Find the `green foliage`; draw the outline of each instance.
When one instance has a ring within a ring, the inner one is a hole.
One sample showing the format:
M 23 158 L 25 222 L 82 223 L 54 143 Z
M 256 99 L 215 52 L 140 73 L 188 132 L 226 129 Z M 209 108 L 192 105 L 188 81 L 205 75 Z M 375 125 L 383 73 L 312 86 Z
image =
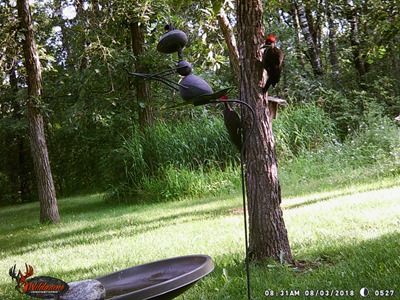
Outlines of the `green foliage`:
M 17 202 L 14 200 L 16 199 L 12 199 L 13 195 L 15 195 L 11 187 L 11 183 L 10 180 L 6 174 L 0 173 L 0 187 L 1 203 L 4 204 L 9 204 Z
M 213 118 L 211 110 L 206 113 L 210 116 L 194 120 L 192 125 L 183 123 L 190 111 L 160 114 L 158 110 L 168 102 L 174 102 L 179 96 L 161 84 L 152 82 L 150 86 L 152 119 L 154 126 L 140 133 L 137 118 L 144 102 L 137 100 L 133 77 L 127 76 L 126 69 L 133 70 L 138 61 L 153 74 L 175 65 L 177 56 L 158 53 L 155 45 L 164 33 L 163 26 L 170 21 L 187 33 L 189 40 L 182 54 L 193 66 L 193 72 L 211 84 L 214 90 L 238 84 L 230 67 L 227 48 L 216 18 L 217 13 L 223 7 L 235 31 L 235 1 L 221 1 L 141 0 L 134 3 L 130 1 L 81 3 L 35 1 L 31 6 L 42 69 L 44 100 L 41 109 L 45 118 L 46 133 L 53 175 L 59 195 L 108 189 L 117 195 L 151 194 L 152 199 L 178 198 L 179 186 L 174 178 L 189 182 L 189 175 L 200 182 L 200 176 L 211 177 L 217 174 L 236 172 L 237 154 L 229 142 L 221 121 Z M 355 0 L 360 44 L 351 45 L 351 30 L 348 4 L 337 2 L 322 6 L 313 1 L 301 2 L 306 6 L 308 22 L 316 28 L 313 37 L 323 65 L 325 76 L 314 76 L 308 57 L 303 55 L 309 50 L 300 31 L 296 31 L 291 1 L 270 1 L 264 8 L 265 32 L 277 34 L 278 45 L 285 53 L 283 75 L 277 89 L 271 91 L 288 101 L 288 107 L 280 112 L 278 120 L 274 121 L 275 140 L 282 167 L 286 167 L 286 163 L 303 159 L 307 152 L 316 153 L 328 145 L 348 145 L 375 158 L 385 156 L 393 145 L 378 149 L 372 148 L 371 143 L 378 144 L 373 133 L 384 118 L 392 119 L 400 113 L 399 36 L 396 14 L 398 7 L 389 1 L 383 2 L 372 1 L 368 6 Z M 0 156 L 6 158 L 0 162 L 1 183 L 7 186 L 0 188 L 0 203 L 13 203 L 37 200 L 28 139 L 25 107 L 26 101 L 26 76 L 23 68 L 16 8 L 9 1 L 0 7 L 0 47 L 4 52 L 0 59 Z M 328 24 L 328 8 L 332 11 L 336 28 L 334 40 L 339 66 L 337 77 L 332 76 L 333 66 L 329 65 L 332 54 Z M 144 37 L 144 53 L 136 58 L 132 53 L 132 35 L 130 23 L 138 20 Z M 362 76 L 355 71 L 354 50 L 359 50 L 366 73 Z M 182 184 L 182 196 L 199 195 L 199 189 Z M 354 155 L 353 165 L 368 163 L 367 155 L 362 154 Z M 75 10 L 77 15 L 69 19 L 62 15 L 65 8 Z M 366 139 L 366 127 L 371 132 L 367 142 L 358 144 L 360 139 Z M 348 150 L 345 159 L 350 159 L 352 155 Z
M 240 176 L 237 161 L 237 154 L 228 139 L 222 121 L 218 118 L 203 118 L 172 124 L 161 122 L 156 124 L 143 134 L 138 130 L 133 131 L 131 137 L 125 141 L 123 147 L 117 150 L 109 158 L 107 173 L 115 175 L 106 199 L 112 202 L 155 202 L 167 200 L 235 192 L 240 190 Z M 299 188 L 304 192 L 313 188 L 341 185 L 345 185 L 347 181 L 360 181 L 378 177 L 395 175 L 399 168 L 400 154 L 400 140 L 398 127 L 389 119 L 378 115 L 364 116 L 362 119 L 371 121 L 363 124 L 342 142 L 337 139 L 333 122 L 321 107 L 311 104 L 304 104 L 299 106 L 289 107 L 282 111 L 273 123 L 278 156 L 280 163 L 280 177 L 284 188 L 290 182 L 300 182 Z
M 177 168 L 172 166 L 166 166 L 160 171 L 158 176 L 152 178 L 146 177 L 142 184 L 142 190 L 138 191 L 134 201 L 147 202 L 153 202 L 161 200 L 170 200 L 186 198 L 193 198 L 205 196 L 211 196 L 235 194 L 239 191 L 240 183 L 240 176 L 239 169 L 232 166 L 226 166 L 223 170 L 216 166 L 205 169 L 201 167 L 195 170 L 184 167 Z
M 342 139 L 353 132 L 363 128 L 367 124 L 371 124 L 374 122 L 380 122 L 381 119 L 390 117 L 394 119 L 396 111 L 400 110 L 399 104 L 400 100 L 400 96 L 396 95 L 393 91 L 396 82 L 386 77 L 381 77 L 370 86 L 365 86 L 367 89 L 358 90 L 354 89 L 346 93 L 340 92 L 335 92 L 331 90 L 321 89 L 322 94 L 321 96 L 324 100 L 325 109 L 334 121 L 338 130 L 339 137 Z
M 131 137 L 124 142 L 123 147 L 116 150 L 111 158 L 113 163 L 107 163 L 110 167 L 116 160 L 124 161 L 125 168 L 124 177 L 118 176 L 122 183 L 114 182 L 109 194 L 110 199 L 115 198 L 125 201 L 135 196 L 132 201 L 157 201 L 165 199 L 174 199 L 180 197 L 192 197 L 201 195 L 201 193 L 210 194 L 226 192 L 230 186 L 235 186 L 236 170 L 232 167 L 237 160 L 237 152 L 230 142 L 221 118 L 203 116 L 184 122 L 172 123 L 158 122 L 141 133 L 137 128 L 133 131 Z
M 362 182 L 366 180 L 379 180 L 385 177 L 399 176 L 400 166 L 400 130 L 396 124 L 384 117 L 378 121 L 374 117 L 374 121 L 368 124 L 365 123 L 362 128 L 348 136 L 346 140 L 341 143 L 337 141 L 326 145 L 318 150 L 313 152 L 304 152 L 290 161 L 281 164 L 280 178 L 284 186 L 291 182 L 296 182 L 299 184 L 291 190 L 286 192 L 290 194 L 295 193 L 307 193 L 311 190 L 335 189 L 339 186 L 343 186 L 351 182 Z
M 315 151 L 325 146 L 325 144 L 330 142 L 335 139 L 335 128 L 333 122 L 322 109 L 314 104 L 303 104 L 296 106 L 290 106 L 281 112 L 279 114 L 278 119 L 273 122 L 273 127 L 275 135 L 275 140 L 278 154 L 286 160 L 295 157 L 304 152 Z
M 215 164 L 223 164 L 233 156 L 235 155 L 235 151 L 231 146 L 221 117 L 208 117 L 204 115 L 193 120 L 177 122 L 178 123 L 160 123 L 147 129 L 144 134 L 145 138 L 144 151 L 146 154 L 146 161 L 152 170 L 163 164 L 172 164 L 176 166 L 188 166 L 193 168 Z

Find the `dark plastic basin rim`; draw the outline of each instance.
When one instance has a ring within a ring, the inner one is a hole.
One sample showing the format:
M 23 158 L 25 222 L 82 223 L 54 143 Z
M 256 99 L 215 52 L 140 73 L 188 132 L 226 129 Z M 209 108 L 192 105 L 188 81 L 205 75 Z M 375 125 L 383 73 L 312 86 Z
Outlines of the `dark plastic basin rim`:
M 151 299 L 165 295 L 171 292 L 176 291 L 194 283 L 213 271 L 214 267 L 211 257 L 204 255 L 189 255 L 161 260 L 125 269 L 97 278 L 98 281 L 102 282 L 107 292 L 107 286 L 109 289 L 112 284 L 109 280 L 116 275 L 136 268 L 142 268 L 159 265 L 162 266 L 168 265 L 168 263 L 175 264 L 179 263 L 181 261 L 186 262 L 190 260 L 204 260 L 191 270 L 183 274 L 165 281 L 141 289 L 132 291 L 131 292 L 113 297 L 110 299 L 143 299 L 141 300 Z
M 157 262 L 164 262 L 184 258 L 184 259 L 191 258 L 198 258 L 202 257 L 205 259 L 204 263 L 191 271 L 183 274 L 179 276 L 163 282 L 143 289 L 140 291 L 146 292 L 159 286 L 165 287 L 165 291 L 158 293 L 147 298 L 143 298 L 143 300 L 150 299 L 154 297 L 163 295 L 171 291 L 176 290 L 183 287 L 191 284 L 199 280 L 208 274 L 213 271 L 214 267 L 213 263 L 210 257 L 203 255 L 192 255 L 188 256 L 172 258 L 159 261 Z M 178 282 L 180 284 L 177 286 Z

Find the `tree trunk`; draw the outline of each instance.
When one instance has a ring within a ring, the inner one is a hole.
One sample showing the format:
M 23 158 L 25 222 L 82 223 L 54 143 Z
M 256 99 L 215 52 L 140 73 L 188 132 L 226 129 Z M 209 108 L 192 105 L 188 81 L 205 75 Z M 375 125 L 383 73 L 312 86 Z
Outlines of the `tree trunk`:
M 305 10 L 302 4 L 295 4 L 297 9 L 298 17 L 299 21 L 308 49 L 308 53 L 309 57 L 313 70 L 314 74 L 318 76 L 323 75 L 323 71 L 322 64 L 319 53 L 317 44 L 314 40 L 312 32 L 313 25 L 309 24 Z
M 328 22 L 329 36 L 328 34 L 329 40 L 330 60 L 333 72 L 333 78 L 335 82 L 335 83 L 339 83 L 339 63 L 337 54 L 336 41 L 336 31 L 337 29 L 334 21 L 335 19 L 334 14 L 331 7 L 329 2 L 325 1 Z
M 233 29 L 229 21 L 223 8 L 221 8 L 219 13 L 217 15 L 218 22 L 223 34 L 228 48 L 230 59 L 231 64 L 234 71 L 236 75 L 237 80 L 239 80 L 240 75 L 239 62 L 239 55 L 235 37 L 234 34 Z
M 263 51 L 261 47 L 264 43 L 264 27 L 262 21 L 262 0 L 237 0 L 238 31 L 238 45 L 240 61 L 240 89 L 241 99 L 253 107 L 256 113 L 256 120 L 251 120 L 251 115 L 247 110 L 243 110 L 245 133 L 250 131 L 252 122 L 255 121 L 255 129 L 246 147 L 245 159 L 246 167 L 246 181 L 249 217 L 249 231 L 250 251 L 252 259 L 264 259 L 271 258 L 278 259 L 282 257 L 288 262 L 292 262 L 292 256 L 281 208 L 280 209 L 281 196 L 278 178 L 277 161 L 271 121 L 269 116 L 268 99 L 267 94 L 261 93 L 266 81 L 266 74 L 261 65 Z
M 295 4 L 291 4 L 291 12 L 293 20 L 293 23 L 295 31 L 295 42 L 296 54 L 297 58 L 299 61 L 302 68 L 304 68 L 305 67 L 304 54 L 302 50 L 301 49 L 301 42 L 300 44 L 301 37 L 301 33 L 299 21 L 298 16 L 297 9 Z
M 359 35 L 357 15 L 357 11 L 355 6 L 353 0 L 347 0 L 348 8 L 347 17 L 350 24 L 350 40 L 352 49 L 354 65 L 360 76 L 366 75 L 366 69 L 363 60 L 361 49 L 360 35 Z
M 34 38 L 34 34 L 28 0 L 17 0 L 18 15 L 20 20 L 21 29 L 24 34 L 23 46 L 25 59 L 25 66 L 27 71 L 28 89 L 28 95 L 29 97 L 27 105 L 28 109 L 29 129 L 30 143 L 38 189 L 38 193 L 40 201 L 40 223 L 48 222 L 57 223 L 60 221 L 54 185 L 51 172 L 50 165 L 44 131 L 43 118 L 40 111 L 42 88 L 42 83 L 40 63 Z
M 148 82 L 138 79 L 140 80 L 135 80 L 135 85 L 137 98 L 137 102 L 139 122 L 139 126 L 142 132 L 152 121 L 152 107 L 149 86 Z M 142 31 L 140 27 L 139 22 L 134 22 L 130 24 L 130 28 L 132 39 L 132 49 L 136 60 L 135 65 L 136 72 L 143 73 L 148 73 L 148 71 L 144 64 L 140 60 L 143 54 L 144 50 L 143 51 L 144 37 Z

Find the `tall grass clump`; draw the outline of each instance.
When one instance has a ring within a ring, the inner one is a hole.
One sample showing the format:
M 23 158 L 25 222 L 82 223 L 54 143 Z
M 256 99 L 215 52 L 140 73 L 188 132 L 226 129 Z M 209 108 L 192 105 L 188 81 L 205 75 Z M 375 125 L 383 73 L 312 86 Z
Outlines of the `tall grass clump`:
M 184 198 L 230 194 L 240 192 L 239 154 L 230 141 L 221 117 L 203 115 L 185 121 L 171 122 L 160 121 L 143 132 L 136 128 L 108 160 L 108 174 L 114 174 L 106 197 L 108 201 L 141 202 L 156 202 Z M 274 120 L 273 127 L 279 162 L 280 179 L 286 195 L 290 194 L 333 189 L 355 183 L 398 174 L 400 169 L 400 143 L 399 126 L 387 117 L 376 102 L 369 102 L 363 114 L 358 116 L 357 126 L 349 126 L 345 136 L 341 136 L 337 126 L 343 119 L 332 119 L 332 114 L 328 113 L 329 106 L 322 103 L 298 103 L 281 110 L 278 119 Z
M 212 195 L 235 190 L 236 182 L 237 172 L 235 166 L 238 161 L 238 153 L 229 140 L 223 122 L 220 118 L 201 116 L 190 120 L 171 123 L 161 121 L 150 127 L 144 132 L 134 129 L 130 138 L 126 139 L 121 147 L 115 151 L 114 161 L 123 161 L 124 169 L 122 178 L 110 186 L 107 196 L 108 201 L 127 201 L 131 202 L 158 201 L 183 197 L 191 197 L 203 195 Z
M 336 138 L 335 128 L 334 123 L 324 111 L 322 108 L 312 103 L 305 103 L 294 106 L 290 106 L 282 111 L 277 119 L 273 123 L 273 127 L 274 133 L 278 156 L 284 161 L 287 161 L 295 157 L 304 152 L 310 152 L 315 151 L 324 147 L 326 143 L 329 143 Z
M 186 166 L 186 167 L 197 168 L 201 166 L 224 165 L 233 158 L 237 156 L 236 150 L 232 147 L 225 129 L 223 122 L 220 118 L 212 117 L 202 116 L 186 121 L 171 122 L 167 123 L 162 121 L 147 129 L 143 136 L 142 146 L 143 148 L 143 158 L 152 171 L 157 170 L 160 166 L 173 165 L 177 167 Z
M 223 169 L 217 166 L 209 167 L 200 167 L 195 169 L 184 166 L 176 168 L 173 164 L 162 168 L 158 176 L 149 176 L 144 178 L 141 185 L 141 189 L 136 191 L 136 199 L 146 202 L 151 202 L 163 200 L 169 200 L 187 198 L 194 198 L 207 196 L 231 195 L 240 192 L 240 170 L 234 165 L 227 166 Z
M 343 142 L 335 140 L 325 146 L 317 151 L 303 152 L 299 156 L 292 158 L 290 162 L 281 166 L 280 171 L 281 180 L 284 186 L 291 186 L 289 194 L 302 193 L 309 193 L 310 191 L 329 190 L 333 190 L 344 185 L 363 183 L 363 181 L 373 181 L 392 176 L 397 176 L 400 172 L 400 129 L 393 121 L 385 117 L 375 115 L 370 122 L 363 121 L 360 125 L 358 129 L 350 133 Z M 359 116 L 365 120 L 369 119 L 365 116 Z M 370 111 L 365 114 L 376 114 Z

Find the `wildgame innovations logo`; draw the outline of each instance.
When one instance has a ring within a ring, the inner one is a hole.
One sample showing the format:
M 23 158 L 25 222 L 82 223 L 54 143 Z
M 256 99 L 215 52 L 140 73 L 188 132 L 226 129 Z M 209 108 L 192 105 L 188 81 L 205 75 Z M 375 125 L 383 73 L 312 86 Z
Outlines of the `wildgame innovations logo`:
M 20 270 L 16 273 L 16 264 L 8 270 L 13 282 L 14 278 L 17 283 L 15 288 L 19 293 L 38 298 L 45 298 L 51 296 L 59 296 L 63 294 L 68 291 L 69 287 L 67 283 L 59 279 L 45 276 L 41 276 L 30 278 L 34 273 L 33 267 L 25 263 L 25 274 Z

